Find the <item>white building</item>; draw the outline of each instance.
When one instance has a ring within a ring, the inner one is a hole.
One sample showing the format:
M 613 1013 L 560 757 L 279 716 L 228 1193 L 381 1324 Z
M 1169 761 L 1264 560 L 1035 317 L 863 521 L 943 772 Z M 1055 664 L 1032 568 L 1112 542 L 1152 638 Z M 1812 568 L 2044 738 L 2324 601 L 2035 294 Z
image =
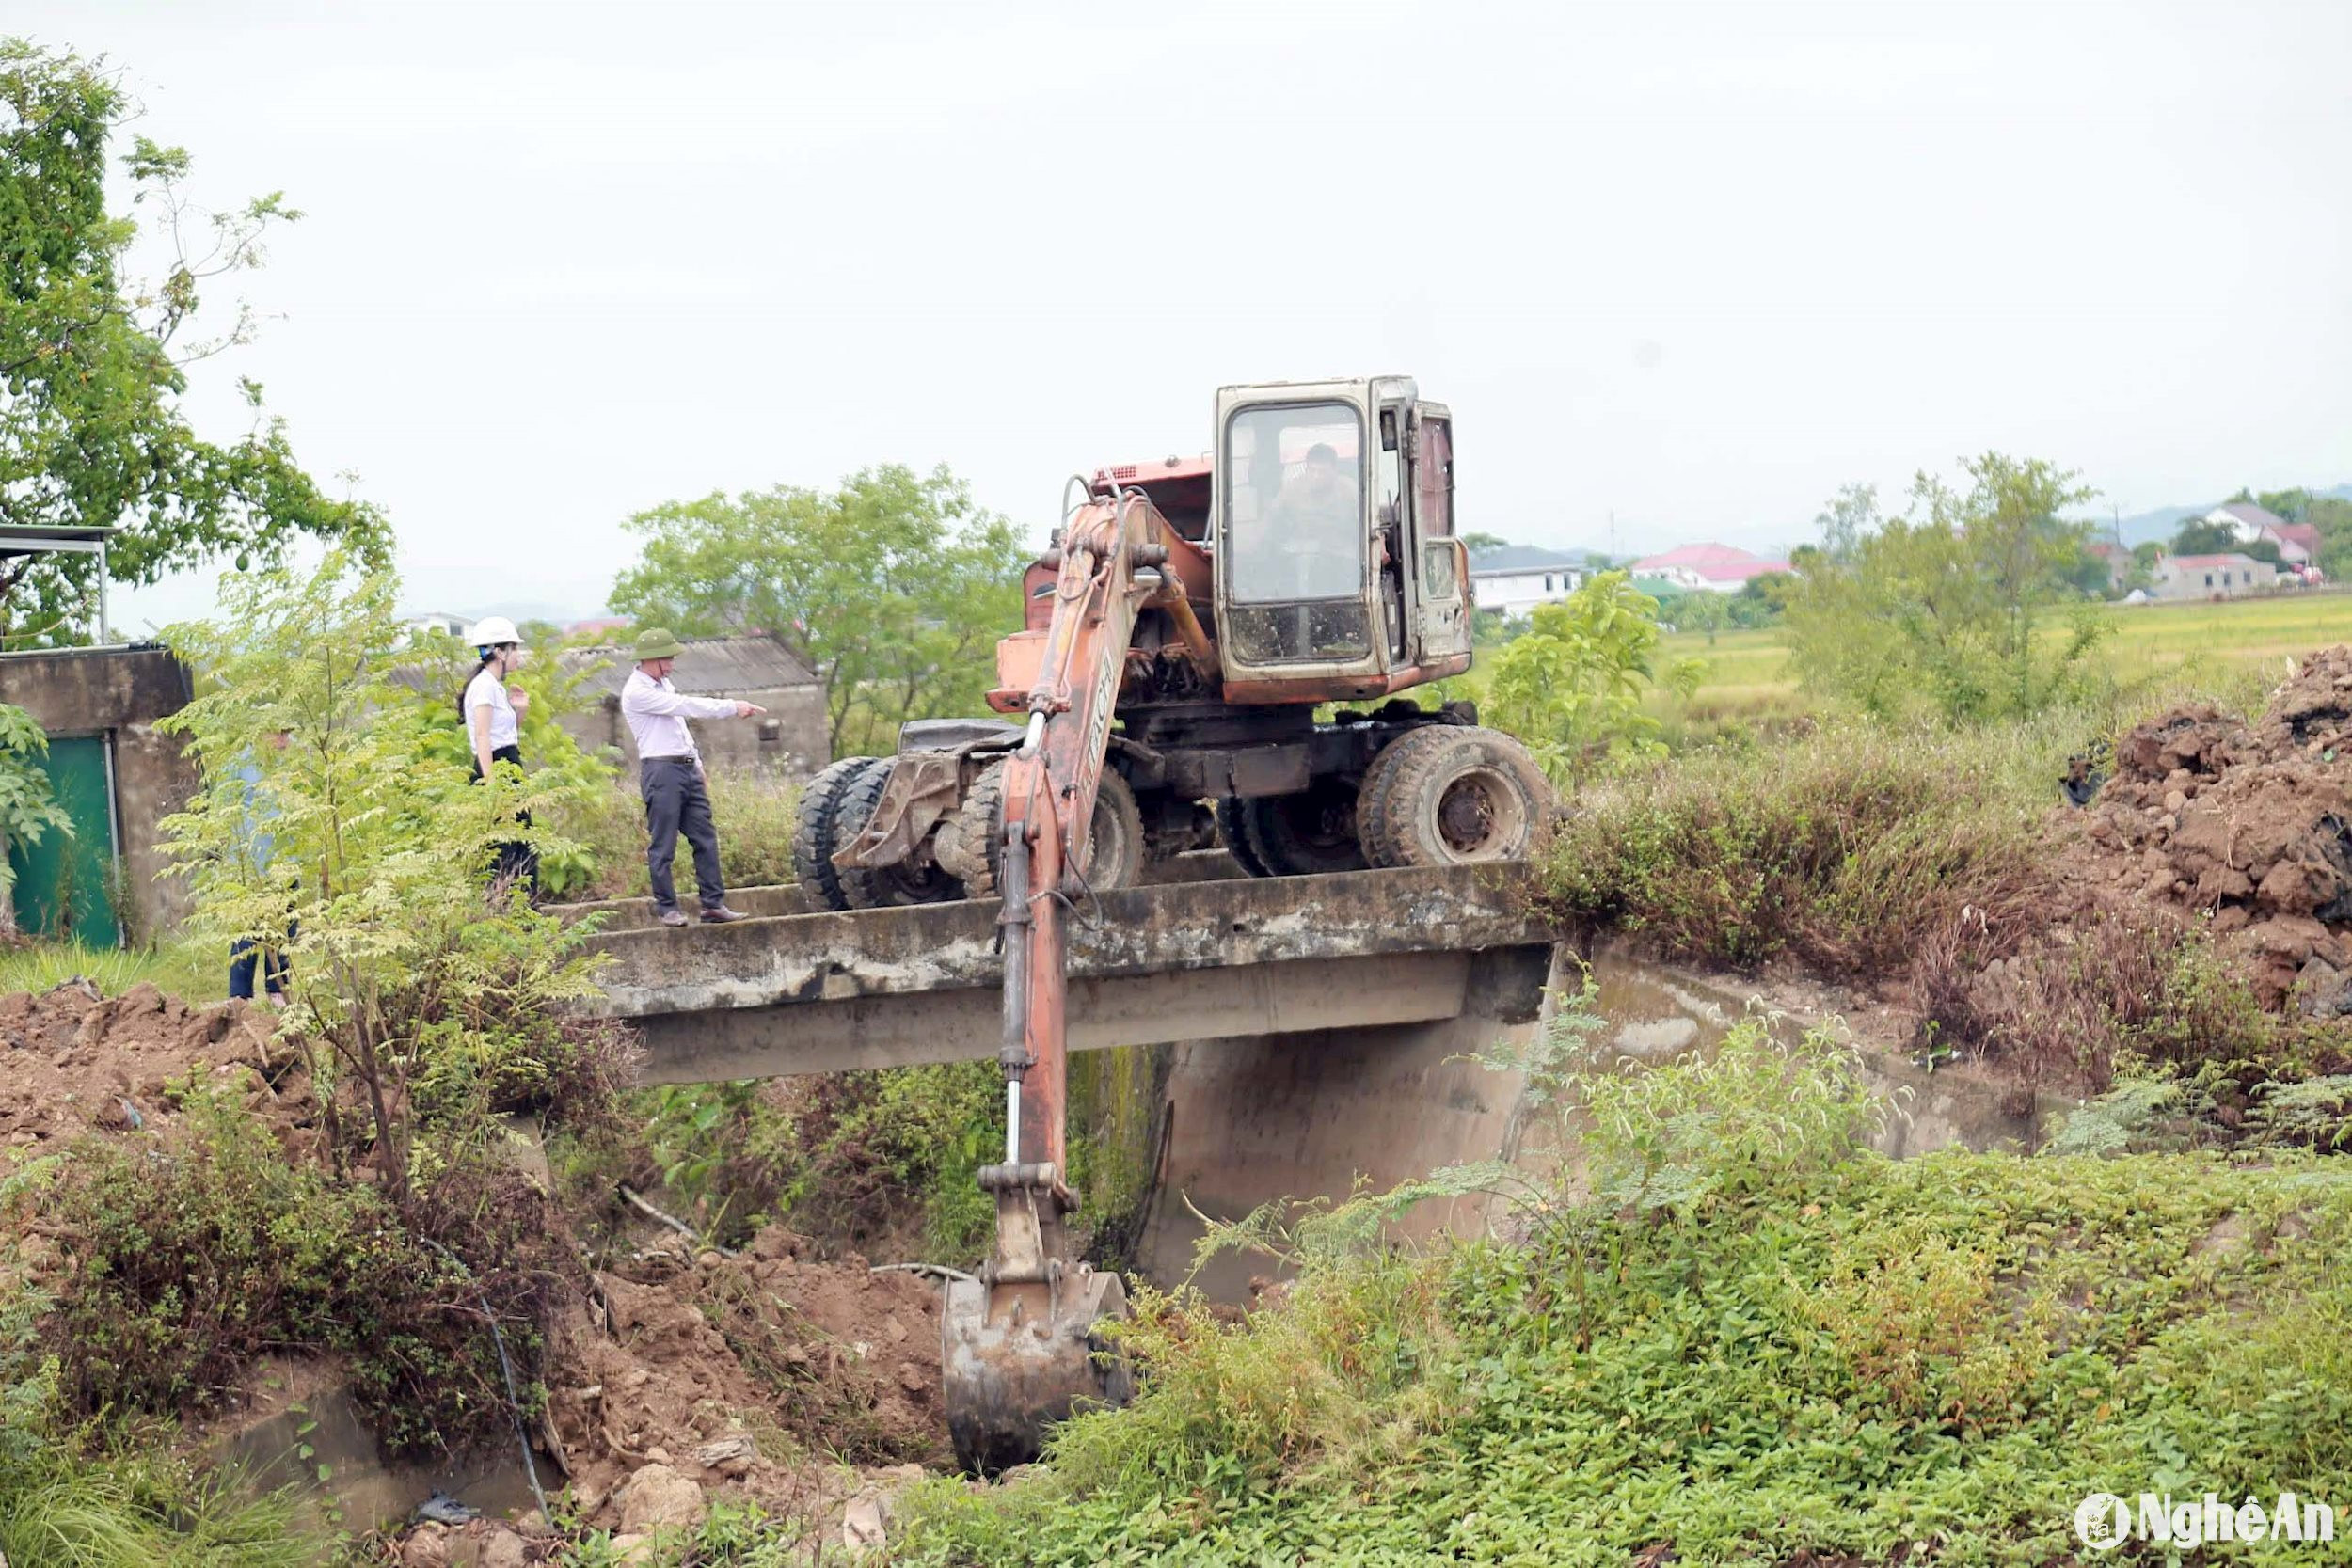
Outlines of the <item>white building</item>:
M 2159 562 L 2154 573 L 2154 596 L 2167 600 L 2230 598 L 2278 586 L 2279 571 L 2273 564 L 2235 553 L 2189 556 L 2168 556 Z
M 1500 612 L 1507 617 L 1524 616 L 1539 604 L 1564 600 L 1581 585 L 1591 570 L 1589 557 L 1581 552 L 1549 550 L 1532 546 L 1508 546 L 1473 556 L 1471 577 L 1476 609 Z

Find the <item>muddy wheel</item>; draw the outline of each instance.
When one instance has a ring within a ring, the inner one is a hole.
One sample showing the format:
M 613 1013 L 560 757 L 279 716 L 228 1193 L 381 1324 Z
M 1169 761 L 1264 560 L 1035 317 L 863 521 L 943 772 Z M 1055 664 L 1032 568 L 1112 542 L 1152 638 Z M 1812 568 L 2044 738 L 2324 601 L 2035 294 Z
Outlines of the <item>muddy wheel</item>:
M 1097 893 L 1138 885 L 1147 857 L 1146 836 L 1140 809 L 1132 787 L 1122 775 L 1106 766 L 1102 774 L 1090 826 L 1091 847 L 1084 877 L 1089 886 Z
M 977 775 L 956 813 L 939 830 L 942 856 L 961 878 L 968 898 L 982 898 L 997 895 L 996 875 L 1001 847 L 999 839 L 1006 763 L 1001 759 L 987 765 Z
M 888 866 L 834 868 L 848 908 L 863 910 L 951 901 L 964 896 L 961 885 L 927 854 L 918 859 Z M 871 759 L 842 790 L 833 816 L 833 847 L 836 850 L 850 844 L 870 821 L 891 772 L 895 758 Z
M 962 873 L 966 897 L 995 896 L 1001 847 L 1005 763 L 999 760 L 981 770 L 954 817 L 940 830 L 946 857 Z M 1086 872 L 1087 884 L 1096 892 L 1137 885 L 1146 859 L 1145 834 L 1140 810 L 1131 786 L 1117 770 L 1106 766 L 1102 775 L 1091 824 L 1092 852 Z
M 1226 849 L 1248 875 L 1253 878 L 1263 878 L 1273 875 L 1250 845 L 1244 822 L 1244 802 L 1237 798 L 1219 798 L 1216 804 L 1215 816 L 1218 837 Z
M 1531 756 L 1517 740 L 1497 731 L 1470 726 L 1432 725 L 1410 731 L 1381 752 L 1371 771 L 1358 809 L 1359 838 L 1373 865 L 1388 867 L 1445 865 L 1523 859 L 1552 809 L 1553 793 Z
M 838 805 L 845 789 L 876 759 L 853 756 L 830 764 L 803 786 L 797 806 L 791 853 L 796 878 L 812 910 L 842 911 L 850 908 L 831 857 L 842 842 L 835 836 Z
M 1288 795 L 1252 799 L 1242 802 L 1242 830 L 1258 861 L 1274 876 L 1295 876 L 1362 870 L 1368 863 L 1358 834 L 1358 781 L 1326 776 L 1306 791 Z

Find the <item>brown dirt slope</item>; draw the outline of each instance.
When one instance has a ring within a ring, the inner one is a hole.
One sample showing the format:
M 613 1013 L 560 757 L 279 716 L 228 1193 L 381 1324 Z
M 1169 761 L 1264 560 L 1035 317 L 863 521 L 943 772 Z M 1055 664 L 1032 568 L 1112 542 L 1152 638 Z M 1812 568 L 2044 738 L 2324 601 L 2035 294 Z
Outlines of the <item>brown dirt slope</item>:
M 2206 917 L 2250 966 L 2265 1001 L 2277 1006 L 2302 977 L 2307 996 L 2324 992 L 2332 1006 L 2352 928 L 2352 648 L 2337 647 L 2312 657 L 2275 694 L 2265 718 L 2253 725 L 2202 705 L 2177 708 L 2130 731 L 2116 747 L 2114 774 L 2082 816 L 2087 852 L 2066 856 L 2064 865 L 2078 880 L 2143 895 L 2151 901 Z
M 777 1513 L 824 1520 L 887 1467 L 947 1460 L 939 1366 L 936 1287 L 911 1273 L 870 1273 L 862 1256 L 818 1259 L 803 1238 L 771 1227 L 737 1257 L 695 1248 L 671 1232 L 650 1228 L 603 1259 L 582 1259 L 541 1369 L 550 1398 L 539 1437 L 593 1523 L 617 1528 L 644 1511 L 628 1490 L 635 1473 L 652 1468 L 671 1490 L 749 1495 Z M 70 1151 L 85 1136 L 126 1144 L 174 1137 L 183 1123 L 175 1086 L 196 1078 L 230 1082 L 294 1160 L 321 1159 L 320 1116 L 295 1045 L 275 1037 L 278 1017 L 237 1002 L 193 1009 L 144 984 L 109 1000 L 80 982 L 40 993 L 0 996 L 0 1146 L 18 1157 Z M 29 1232 L 0 1243 L 0 1285 L 65 1283 L 74 1266 L 72 1239 Z M 549 1200 L 548 1224 L 569 1228 Z

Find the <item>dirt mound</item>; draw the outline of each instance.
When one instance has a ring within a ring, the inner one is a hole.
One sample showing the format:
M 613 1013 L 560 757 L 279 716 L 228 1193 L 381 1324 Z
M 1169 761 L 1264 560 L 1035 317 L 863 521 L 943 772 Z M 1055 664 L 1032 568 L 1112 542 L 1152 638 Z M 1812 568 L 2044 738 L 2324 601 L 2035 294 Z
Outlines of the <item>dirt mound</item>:
M 2352 948 L 2344 929 L 2352 924 L 2352 648 L 2337 647 L 2313 657 L 2274 694 L 2264 721 L 2253 726 L 2206 705 L 2183 706 L 2134 729 L 2115 748 L 2116 772 L 2083 814 L 2090 855 L 2074 871 L 2203 915 L 2253 962 L 2263 998 L 2275 1006 L 2302 977 L 2307 994 L 2334 991 Z
M 44 992 L 0 995 L 0 1145 L 36 1151 L 93 1130 L 126 1131 L 170 1118 L 177 1111 L 177 1087 L 193 1074 L 218 1079 L 263 1104 L 292 1110 L 304 1092 L 288 1048 L 273 1042 L 277 1017 L 236 1001 L 192 1009 L 145 982 L 107 1000 L 86 982 L 69 981 Z
M 593 1524 L 617 1529 L 644 1524 L 664 1487 L 673 1507 L 704 1491 L 749 1496 L 779 1518 L 798 1518 L 836 1538 L 850 1512 L 948 1455 L 939 1367 L 938 1288 L 907 1272 L 872 1274 L 862 1256 L 819 1259 L 805 1239 L 773 1227 L 736 1256 L 697 1248 L 665 1229 L 639 1236 L 602 1267 L 581 1266 L 569 1281 L 575 1297 L 552 1326 L 541 1372 L 550 1397 L 537 1437 Z M 278 1016 L 240 1002 L 192 1008 L 144 983 L 110 1000 L 73 981 L 42 993 L 0 996 L 0 1147 L 46 1153 L 87 1134 L 135 1141 L 168 1134 L 181 1120 L 189 1083 L 222 1086 L 270 1125 L 293 1159 L 323 1160 L 320 1116 L 296 1044 L 277 1039 Z M 0 1284 L 24 1265 L 57 1267 L 58 1247 L 37 1235 L 0 1239 Z M 223 1428 L 265 1412 L 256 1408 L 223 1418 Z M 472 1560 L 453 1538 L 449 1561 Z
M 826 1454 L 866 1465 L 945 1462 L 947 1450 L 938 1367 L 937 1287 L 906 1273 L 871 1274 L 860 1257 L 826 1263 L 799 1258 L 799 1238 L 771 1227 L 737 1259 L 706 1250 L 691 1257 L 682 1242 L 647 1250 L 624 1267 L 596 1275 L 595 1299 L 573 1313 L 555 1346 L 548 1375 L 552 1433 L 584 1511 L 597 1523 L 619 1523 L 618 1496 L 628 1477 L 647 1465 L 668 1465 L 705 1486 L 733 1485 L 778 1510 L 807 1513 Z

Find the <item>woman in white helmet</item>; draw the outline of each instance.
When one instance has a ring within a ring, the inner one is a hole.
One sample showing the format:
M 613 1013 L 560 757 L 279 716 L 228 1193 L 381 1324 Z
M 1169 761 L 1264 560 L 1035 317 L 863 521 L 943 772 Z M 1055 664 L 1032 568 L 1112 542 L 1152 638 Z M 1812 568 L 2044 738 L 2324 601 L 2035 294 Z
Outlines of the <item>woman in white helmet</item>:
M 460 704 L 477 783 L 491 777 L 494 764 L 503 761 L 521 768 L 524 760 L 519 746 L 519 718 L 528 708 L 528 696 L 518 688 L 510 688 L 508 678 L 521 664 L 524 652 L 517 628 L 506 617 L 489 616 L 477 623 L 472 633 L 481 662 L 465 688 Z M 534 900 L 537 895 L 537 856 L 529 844 L 517 841 L 500 845 L 494 874 L 498 886 L 506 887 L 521 882 Z M 518 813 L 518 821 L 529 827 L 528 813 Z

